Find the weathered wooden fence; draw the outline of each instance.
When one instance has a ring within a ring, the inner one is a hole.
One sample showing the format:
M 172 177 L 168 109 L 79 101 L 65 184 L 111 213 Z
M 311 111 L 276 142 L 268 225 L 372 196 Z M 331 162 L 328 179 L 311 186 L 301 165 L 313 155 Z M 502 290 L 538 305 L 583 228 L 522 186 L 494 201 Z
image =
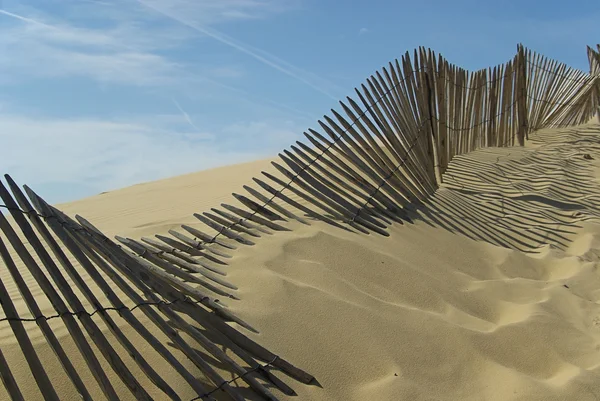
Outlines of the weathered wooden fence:
M 350 98 L 340 104 L 346 117 L 335 111 L 318 121 L 321 131 L 310 129 L 304 133 L 308 143 L 299 142 L 279 154 L 280 161 L 272 163 L 278 173 L 263 172 L 264 177 L 254 178 L 255 186 L 244 186 L 245 195 L 233 194 L 242 206 L 221 205 L 226 211 L 216 208 L 197 216 L 211 234 L 201 232 L 203 240 L 210 243 L 219 238 L 227 238 L 245 244 L 254 243 L 247 236 L 259 237 L 262 229 L 284 230 L 283 221 L 291 218 L 307 224 L 306 217 L 321 220 L 345 229 L 387 235 L 386 228 L 393 222 L 402 222 L 404 209 L 426 201 L 437 189 L 452 157 L 482 147 L 523 145 L 532 130 L 586 123 L 598 109 L 598 76 L 579 71 L 518 46 L 518 51 L 513 59 L 502 65 L 474 72 L 467 71 L 451 64 L 442 57 L 424 48 L 417 49 L 412 56 L 408 53 L 373 75 L 356 91 L 357 101 Z
M 5 176 L 13 195 L 0 183 L 0 196 L 22 234 L 23 238 L 14 230 L 6 217 L 0 212 L 0 253 L 3 263 L 2 268 L 8 270 L 29 312 L 28 317 L 18 310 L 0 279 L 0 299 L 5 316 L 1 321 L 10 325 L 44 399 L 60 400 L 30 340 L 25 324 L 29 321 L 36 323 L 65 370 L 66 375 L 83 399 L 91 400 L 89 384 L 83 382 L 48 323 L 52 319 L 61 319 L 104 395 L 110 400 L 120 399 L 90 345 L 90 339 L 132 394 L 138 399 L 151 399 L 147 391 L 132 373 L 130 365 L 121 360 L 121 355 L 129 355 L 138 367 L 167 398 L 179 400 L 177 393 L 145 359 L 138 350 L 142 344 L 135 343 L 124 334 L 124 326 L 114 321 L 113 316 L 137 333 L 139 340 L 147 342 L 198 395 L 197 399 L 211 400 L 216 390 L 226 392 L 233 400 L 245 399 L 211 365 L 195 348 L 202 348 L 266 399 L 277 399 L 261 381 L 265 381 L 289 394 L 294 392 L 272 374 L 260 360 L 306 384 L 314 378 L 262 347 L 225 322 L 234 322 L 249 330 L 255 329 L 234 315 L 206 290 L 221 297 L 236 299 L 230 291 L 236 288 L 222 278 L 223 272 L 216 267 L 180 259 L 173 263 L 142 251 L 143 259 L 122 249 L 83 218 L 72 219 L 46 203 L 26 186 L 27 198 L 10 177 Z M 2 379 L 12 399 L 23 399 L 8 366 L 2 365 Z M 5 242 L 5 238 L 20 258 L 20 263 L 33 279 L 26 282 L 24 271 L 19 270 Z M 56 312 L 54 316 L 43 316 L 39 304 L 49 300 Z M 214 387 L 212 391 L 196 377 L 201 372 Z M 138 308 L 147 317 L 144 324 L 131 312 Z M 144 248 L 136 241 L 124 241 L 137 252 Z M 180 354 L 177 358 L 165 345 L 170 341 Z M 194 364 L 195 370 L 187 368 L 181 363 L 182 357 Z M 31 294 L 38 285 L 45 296 L 36 297 Z M 94 310 L 88 311 L 82 303 L 86 301 Z M 125 352 L 116 352 L 117 342 Z M 232 353 L 225 353 L 220 347 L 228 348 Z M 100 330 L 100 322 L 108 330 Z M 179 333 L 185 333 L 189 339 L 182 337 Z M 101 321 L 92 319 L 95 314 Z
M 443 181 L 443 175 L 453 157 L 482 147 L 523 145 L 532 130 L 587 122 L 599 107 L 598 53 L 588 48 L 591 74 L 577 71 L 519 46 L 515 57 L 503 65 L 472 72 L 457 67 L 424 47 L 395 61 L 374 74 L 356 91 L 357 101 L 349 98 L 339 104 L 346 117 L 336 111 L 318 121 L 322 131 L 310 129 L 304 134 L 308 142 L 299 142 L 279 154 L 280 161 L 273 163 L 276 173 L 265 172 L 244 188 L 246 194 L 232 194 L 240 205 L 225 204 L 194 216 L 205 226 L 202 230 L 186 225 L 165 235 L 137 240 L 116 236 L 119 246 L 82 217 L 71 218 L 49 205 L 26 186 L 27 197 L 7 175 L 12 194 L 0 184 L 0 196 L 22 234 L 18 233 L 0 211 L 0 269 L 7 269 L 21 297 L 11 296 L 0 279 L 0 302 L 5 315 L 0 324 L 9 324 L 43 397 L 49 401 L 60 398 L 29 336 L 28 321 L 35 322 L 60 363 L 66 377 L 83 399 L 90 399 L 90 383 L 82 380 L 48 321 L 61 320 L 106 399 L 118 399 L 117 391 L 100 364 L 98 351 L 136 399 L 150 399 L 149 389 L 139 381 L 151 382 L 167 398 L 180 400 L 180 389 L 171 387 L 139 351 L 140 343 L 125 335 L 124 325 L 132 329 L 197 395 L 195 399 L 211 399 L 222 392 L 239 401 L 245 395 L 229 383 L 239 379 L 266 399 L 277 399 L 269 388 L 275 387 L 287 395 L 294 391 L 269 371 L 273 367 L 306 384 L 315 378 L 243 335 L 242 330 L 255 330 L 228 310 L 216 297 L 236 300 L 236 287 L 225 279 L 226 255 L 239 245 L 253 245 L 263 234 L 290 229 L 287 221 L 291 219 L 307 224 L 316 219 L 346 230 L 387 235 L 387 226 L 407 219 L 406 209 L 426 203 Z M 23 398 L 0 347 L 0 376 L 10 397 L 17 401 Z M 233 374 L 235 379 L 225 380 L 196 348 L 201 348 Z M 39 296 L 46 296 L 57 314 L 51 316 L 42 315 Z M 132 312 L 139 308 L 150 323 L 142 323 Z M 194 370 L 182 363 L 182 357 L 192 363 Z M 22 303 L 29 311 L 29 316 L 19 307 Z M 169 340 L 176 352 L 165 347 Z M 115 311 L 122 324 L 115 322 Z M 237 323 L 239 330 L 227 322 Z

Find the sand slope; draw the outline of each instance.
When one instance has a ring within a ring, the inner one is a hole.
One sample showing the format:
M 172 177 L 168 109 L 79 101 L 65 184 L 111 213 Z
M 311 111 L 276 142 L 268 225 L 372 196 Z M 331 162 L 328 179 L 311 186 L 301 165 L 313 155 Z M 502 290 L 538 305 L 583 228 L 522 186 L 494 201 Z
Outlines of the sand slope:
M 240 301 L 227 301 L 232 310 L 261 331 L 254 339 L 317 377 L 322 386 L 306 386 L 286 380 L 299 394 L 299 400 L 600 400 L 600 223 L 600 125 L 596 124 L 569 129 L 538 132 L 525 149 L 486 149 L 455 158 L 443 185 L 427 208 L 411 212 L 412 223 L 392 226 L 390 237 L 350 234 L 321 223 L 289 225 L 294 231 L 264 236 L 254 246 L 237 249 L 227 268 L 229 281 L 237 285 Z M 71 215 L 80 213 L 110 235 L 118 234 L 135 238 L 155 234 L 195 220 L 191 215 L 216 205 L 268 166 L 268 161 L 259 161 L 130 187 L 57 207 Z M 11 330 L 1 330 L 0 344 L 10 344 Z M 26 378 L 28 369 L 23 363 L 15 369 Z M 22 387 L 27 396 L 35 396 L 36 390 Z
M 474 178 L 460 173 L 459 159 L 450 171 L 464 185 L 459 192 L 449 179 L 426 211 L 419 213 L 414 225 L 394 226 L 391 238 L 351 235 L 326 227 L 299 227 L 296 231 L 261 241 L 255 248 L 238 253 L 233 279 L 240 284 L 242 301 L 235 307 L 263 330 L 262 342 L 286 355 L 319 377 L 324 389 L 301 387 L 300 394 L 308 399 L 445 400 L 600 400 L 600 274 L 597 269 L 600 226 L 588 219 L 599 213 L 595 201 L 600 189 L 598 181 L 600 150 L 598 125 L 590 129 L 546 131 L 526 150 L 504 149 L 483 150 L 461 158 L 471 163 L 482 162 Z M 502 198 L 508 211 L 500 215 L 492 205 Z M 586 191 L 577 197 L 569 194 L 575 187 Z M 527 255 L 519 250 L 527 247 L 539 253 Z M 596 158 L 591 161 L 581 158 L 586 153 Z M 486 174 L 486 168 L 495 171 L 497 175 Z M 520 172 L 513 167 L 515 163 L 523 167 Z

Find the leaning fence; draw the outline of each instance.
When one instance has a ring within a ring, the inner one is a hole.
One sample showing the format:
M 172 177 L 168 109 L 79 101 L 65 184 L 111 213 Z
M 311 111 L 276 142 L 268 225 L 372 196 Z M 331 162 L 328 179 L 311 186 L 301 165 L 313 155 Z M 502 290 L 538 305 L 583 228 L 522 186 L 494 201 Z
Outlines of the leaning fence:
M 14 223 L 0 213 L 0 270 L 1 323 L 9 325 L 44 400 L 60 400 L 53 378 L 65 378 L 71 390 L 87 400 L 97 390 L 110 400 L 120 398 L 115 382 L 138 399 L 149 399 L 157 392 L 172 400 L 180 400 L 184 383 L 196 399 L 212 400 L 219 391 L 238 401 L 247 395 L 231 383 L 243 380 L 252 391 L 266 399 L 275 400 L 273 387 L 290 396 L 295 391 L 270 371 L 275 368 L 303 383 L 313 383 L 315 378 L 249 338 L 244 332 L 257 330 L 234 314 L 218 298 L 236 301 L 236 286 L 226 280 L 227 257 L 239 246 L 253 245 L 264 234 L 291 229 L 290 219 L 306 225 L 317 219 L 348 231 L 388 235 L 387 227 L 407 219 L 407 210 L 426 203 L 443 181 L 448 165 L 455 156 L 480 148 L 523 145 L 532 130 L 585 123 L 597 112 L 600 99 L 600 54 L 589 47 L 590 74 L 579 71 L 518 46 L 516 57 L 501 65 L 469 73 L 423 47 L 394 61 L 370 77 L 356 91 L 356 98 L 339 102 L 343 115 L 335 110 L 318 122 L 321 130 L 309 129 L 304 134 L 308 142 L 299 142 L 281 152 L 272 172 L 265 172 L 243 188 L 247 194 L 232 194 L 239 205 L 225 204 L 195 215 L 202 227 L 185 225 L 164 235 L 139 240 L 117 237 L 115 243 L 81 216 L 71 218 L 50 205 L 26 186 L 24 194 L 9 176 L 5 176 L 10 190 L 0 184 L 0 196 Z M 0 376 L 11 399 L 22 400 L 22 379 L 14 376 L 0 346 Z M 49 371 L 50 362 L 39 357 L 27 324 L 36 324 L 63 370 Z M 61 322 L 89 371 L 78 371 L 71 360 L 73 352 L 66 350 L 50 323 Z M 147 352 L 157 353 L 166 363 L 160 369 L 147 363 Z M 214 359 L 234 377 L 226 381 L 210 360 Z M 55 312 L 46 315 L 40 305 L 49 301 Z M 166 381 L 173 374 L 180 379 L 177 388 Z M 14 282 L 8 288 L 5 279 Z

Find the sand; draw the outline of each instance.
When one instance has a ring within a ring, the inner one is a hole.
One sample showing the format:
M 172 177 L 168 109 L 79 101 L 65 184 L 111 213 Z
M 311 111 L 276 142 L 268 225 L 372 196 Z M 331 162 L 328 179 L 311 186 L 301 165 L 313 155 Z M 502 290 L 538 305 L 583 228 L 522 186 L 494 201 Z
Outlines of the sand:
M 289 225 L 294 230 L 261 237 L 256 245 L 237 249 L 227 268 L 229 281 L 237 285 L 240 301 L 228 301 L 232 310 L 261 331 L 251 338 L 316 376 L 322 386 L 307 386 L 286 379 L 302 400 L 579 400 L 600 400 L 600 165 L 600 125 L 592 123 L 576 128 L 542 131 L 533 135 L 525 148 L 484 149 L 456 158 L 429 207 L 412 212 L 413 223 L 392 226 L 389 236 L 351 234 L 321 223 Z M 106 233 L 138 238 L 163 233 L 182 224 L 196 221 L 192 215 L 218 205 L 270 164 L 267 159 L 143 184 L 56 206 L 66 213 L 83 215 Z M 0 344 L 15 364 L 19 357 L 10 328 L 0 329 Z M 23 363 L 10 366 L 22 385 L 31 374 Z M 36 399 L 37 388 L 21 385 L 27 399 Z M 42 355 L 51 356 L 41 340 L 36 343 Z M 75 399 L 65 384 L 65 399 Z M 14 292 L 14 285 L 3 276 L 4 283 Z M 83 360 L 74 359 L 85 370 Z M 0 388 L 0 399 L 7 396 Z

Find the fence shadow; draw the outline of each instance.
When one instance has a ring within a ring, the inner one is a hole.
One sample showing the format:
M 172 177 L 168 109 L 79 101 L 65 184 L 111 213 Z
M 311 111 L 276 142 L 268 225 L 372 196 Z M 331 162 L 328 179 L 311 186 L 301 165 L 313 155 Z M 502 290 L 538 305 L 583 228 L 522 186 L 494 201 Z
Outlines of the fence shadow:
M 547 245 L 564 251 L 568 248 L 581 222 L 600 218 L 600 185 L 594 178 L 594 159 L 600 155 L 600 126 L 588 126 L 562 130 L 558 132 L 538 132 L 532 140 L 536 148 L 486 148 L 455 158 L 444 175 L 444 183 L 428 203 L 415 209 L 410 217 L 473 239 L 524 252 L 535 253 Z

